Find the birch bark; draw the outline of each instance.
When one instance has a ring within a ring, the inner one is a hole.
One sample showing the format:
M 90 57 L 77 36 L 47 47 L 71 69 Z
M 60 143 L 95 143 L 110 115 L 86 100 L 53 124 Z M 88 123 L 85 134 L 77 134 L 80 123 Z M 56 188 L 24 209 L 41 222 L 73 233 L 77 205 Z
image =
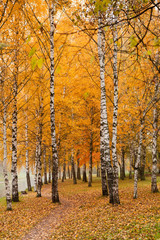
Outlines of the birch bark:
M 113 203 L 113 175 L 113 170 L 111 164 L 110 155 L 109 134 L 108 122 L 107 113 L 106 98 L 105 77 L 105 33 L 103 29 L 103 15 L 100 11 L 99 13 L 98 24 L 99 29 L 98 30 L 98 51 L 100 68 L 100 72 L 101 92 L 101 102 L 100 131 L 100 145 L 101 165 L 101 170 L 102 190 L 102 194 L 104 195 L 108 195 L 108 191 L 106 181 L 106 168 L 107 170 L 107 175 L 109 191 L 110 200 L 108 202 Z
M 44 184 L 47 184 L 47 170 L 46 157 L 46 146 L 44 145 L 43 159 L 44 173 Z
M 113 183 L 113 187 L 114 203 L 115 203 L 119 204 L 120 202 L 119 198 L 118 185 L 118 170 L 117 151 L 117 123 L 118 105 L 118 64 L 117 53 L 118 49 L 117 44 L 118 35 L 117 32 L 117 28 L 116 24 L 115 24 L 113 28 L 112 27 L 113 41 L 114 45 L 113 54 L 113 67 L 114 85 L 114 101 L 113 118 L 112 137 L 112 152 L 113 170 L 114 176 Z M 118 17 L 116 17 L 113 12 L 113 23 L 116 23 Z
M 49 11 L 50 29 L 50 108 L 51 126 L 51 132 L 52 158 L 52 165 L 53 163 L 52 170 L 52 202 L 59 202 L 58 185 L 58 158 L 56 142 L 55 123 L 55 117 L 54 98 L 54 29 L 55 31 L 54 22 L 54 4 L 52 1 L 50 7 Z
M 12 175 L 12 200 L 13 202 L 17 202 L 19 201 L 18 186 L 18 182 L 17 165 L 17 101 L 18 83 L 18 49 L 17 51 L 18 45 L 18 38 L 17 34 L 19 33 L 16 33 L 16 45 L 14 62 L 15 68 L 14 76 L 13 89 L 13 98 L 14 96 L 13 102 L 13 106 L 12 123 L 12 167 L 11 171 Z
M 157 104 L 156 104 L 153 110 L 153 130 L 152 147 L 152 175 L 151 186 L 151 190 L 153 193 L 158 192 L 157 181 L 157 146 L 158 130 L 158 117 L 157 108 Z M 159 90 L 159 84 L 157 78 L 156 81 L 157 79 L 155 86 L 155 100 L 156 102 L 157 98 Z
M 5 191 L 7 207 L 7 210 L 12 210 L 12 203 L 10 191 L 10 187 L 9 183 L 7 167 L 7 113 L 6 100 L 4 94 L 4 87 L 5 71 L 5 67 L 1 65 L 0 68 L 0 72 L 1 72 L 0 76 L 1 92 L 2 101 L 3 111 L 3 172 L 5 187 Z

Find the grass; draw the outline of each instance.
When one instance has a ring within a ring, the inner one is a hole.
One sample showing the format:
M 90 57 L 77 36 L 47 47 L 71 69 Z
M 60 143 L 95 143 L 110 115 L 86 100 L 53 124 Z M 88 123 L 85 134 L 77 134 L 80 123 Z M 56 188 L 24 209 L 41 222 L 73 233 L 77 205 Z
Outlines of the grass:
M 115 239 L 119 240 L 124 239 L 134 239 L 145 240 L 160 239 L 160 193 L 151 193 L 150 186 L 151 178 L 147 177 L 145 181 L 138 181 L 138 199 L 133 199 L 133 180 L 127 179 L 119 182 L 119 191 L 121 203 L 119 206 L 113 206 L 108 203 L 108 198 L 101 196 L 101 184 L 100 179 L 94 177 L 92 187 L 88 188 L 88 184 L 81 181 L 78 181 L 77 185 L 73 185 L 72 180 L 68 180 L 63 183 L 59 180 L 59 187 L 60 199 L 68 199 L 73 203 L 66 215 L 62 217 L 61 224 L 54 231 L 50 238 L 56 240 L 56 239 L 67 240 L 77 239 L 81 240 L 86 239 L 98 240 L 105 239 Z M 51 210 L 56 209 L 57 205 L 51 202 L 51 186 L 48 184 L 43 187 L 42 198 L 36 198 L 36 193 L 32 192 L 20 197 L 20 203 L 13 203 L 13 211 L 9 212 L 5 211 L 5 198 L 0 198 L 0 239 L 19 239 L 37 223 L 42 219 L 49 214 Z M 158 178 L 158 186 L 160 190 L 160 178 Z

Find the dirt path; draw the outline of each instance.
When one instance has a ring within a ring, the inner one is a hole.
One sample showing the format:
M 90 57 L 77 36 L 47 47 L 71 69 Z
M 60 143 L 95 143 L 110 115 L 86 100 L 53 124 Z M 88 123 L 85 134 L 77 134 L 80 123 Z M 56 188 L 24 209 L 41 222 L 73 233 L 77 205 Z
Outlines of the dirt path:
M 74 200 L 70 200 L 60 197 L 61 204 L 57 204 L 57 206 L 55 209 L 51 210 L 51 213 L 47 216 L 44 218 L 23 237 L 22 240 L 43 240 L 50 239 L 51 236 L 55 229 L 55 228 L 59 227 L 63 219 L 66 218 L 69 213 L 71 209 L 73 209 L 74 204 Z M 44 188 L 43 195 L 44 196 L 50 197 L 50 194 L 48 190 Z

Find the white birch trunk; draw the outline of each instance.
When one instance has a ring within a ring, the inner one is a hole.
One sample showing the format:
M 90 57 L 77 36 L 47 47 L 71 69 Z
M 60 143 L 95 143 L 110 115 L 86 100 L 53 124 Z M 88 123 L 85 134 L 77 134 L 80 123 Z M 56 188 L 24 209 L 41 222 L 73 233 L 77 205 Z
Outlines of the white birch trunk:
M 1 73 L 0 76 L 0 82 L 2 89 L 1 95 L 2 97 L 3 115 L 3 171 L 5 187 L 6 200 L 7 206 L 7 210 L 12 210 L 12 203 L 10 191 L 10 187 L 9 183 L 7 167 L 7 125 L 7 109 L 5 101 L 4 90 L 4 89 L 5 69 L 2 65 L 0 68 Z
M 52 175 L 52 202 L 59 202 L 58 185 L 58 158 L 56 142 L 55 122 L 55 118 L 54 99 L 54 29 L 55 31 L 54 22 L 54 4 L 52 1 L 51 4 L 49 11 L 50 29 L 50 108 L 51 126 L 51 132 L 52 150 L 52 156 L 53 160 L 52 162 L 53 166 Z
M 151 186 L 151 190 L 153 193 L 158 192 L 157 181 L 157 146 L 158 130 L 158 117 L 157 108 L 157 104 L 155 104 L 155 106 L 153 110 L 153 130 L 152 147 L 152 177 Z M 159 91 L 159 84 L 157 78 L 156 81 L 157 79 L 155 86 L 155 100 L 157 100 L 157 96 Z
M 113 54 L 113 67 L 114 85 L 114 101 L 113 118 L 112 137 L 112 154 L 113 168 L 114 176 L 113 183 L 113 187 L 114 203 L 115 203 L 119 204 L 120 202 L 119 198 L 118 185 L 118 170 L 117 151 L 117 123 L 118 105 L 118 67 L 117 50 L 118 52 L 117 41 L 118 39 L 117 28 L 115 24 L 112 30 L 113 34 L 113 41 L 114 45 Z M 117 17 L 116 17 L 113 12 L 113 22 L 114 24 L 117 20 Z
M 5 102 L 3 102 L 3 146 L 4 150 L 3 163 L 3 171 L 5 186 L 6 198 L 7 206 L 7 210 L 12 210 L 12 205 L 10 190 L 8 175 L 7 170 L 7 129 L 6 127 L 7 115 Z
M 105 33 L 103 29 L 103 14 L 99 12 L 98 27 L 99 27 L 98 32 L 98 51 L 100 67 L 100 72 L 101 92 L 101 107 L 100 128 L 100 144 L 101 164 L 101 169 L 102 189 L 102 194 L 104 195 L 108 195 L 108 192 L 106 180 L 106 168 L 107 170 L 107 174 L 109 191 L 110 203 L 113 203 L 113 170 L 111 164 L 110 155 L 109 134 L 108 122 L 107 113 L 106 98 L 105 77 Z
M 15 57 L 14 62 L 15 60 L 15 71 L 14 75 L 13 92 L 13 98 L 14 96 L 13 102 L 13 106 L 12 123 L 12 170 L 11 168 L 12 176 L 12 201 L 17 202 L 19 201 L 18 186 L 18 182 L 17 165 L 17 99 L 18 85 L 17 81 L 18 73 L 18 69 L 17 48 L 16 50 Z M 17 45 L 16 47 L 18 47 Z

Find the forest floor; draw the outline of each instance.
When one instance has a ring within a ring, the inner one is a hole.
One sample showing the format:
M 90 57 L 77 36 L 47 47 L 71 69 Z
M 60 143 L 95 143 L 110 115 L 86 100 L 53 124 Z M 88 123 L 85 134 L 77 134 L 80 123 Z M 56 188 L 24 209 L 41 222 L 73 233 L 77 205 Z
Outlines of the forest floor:
M 94 177 L 92 187 L 88 187 L 87 183 L 80 181 L 79 180 L 77 185 L 73 185 L 71 180 L 67 180 L 63 183 L 59 181 L 60 204 L 53 204 L 51 201 L 51 184 L 44 185 L 42 189 L 42 198 L 36 198 L 36 193 L 30 192 L 26 195 L 20 195 L 20 203 L 13 203 L 13 211 L 5 211 L 5 198 L 0 198 L 0 240 L 5 239 L 16 239 L 28 240 L 53 239 L 70 240 L 75 239 L 79 240 L 86 239 L 99 240 L 104 239 L 108 240 L 115 239 L 119 240 L 124 239 L 133 239 L 137 240 L 154 239 L 160 239 L 160 193 L 151 193 L 150 186 L 151 178 L 147 177 L 145 181 L 138 181 L 138 199 L 133 199 L 133 180 L 129 180 L 127 179 L 119 182 L 119 191 L 121 204 L 117 206 L 113 206 L 108 203 L 108 197 L 101 197 L 101 184 L 100 179 Z M 160 176 L 158 179 L 158 186 L 160 190 Z

